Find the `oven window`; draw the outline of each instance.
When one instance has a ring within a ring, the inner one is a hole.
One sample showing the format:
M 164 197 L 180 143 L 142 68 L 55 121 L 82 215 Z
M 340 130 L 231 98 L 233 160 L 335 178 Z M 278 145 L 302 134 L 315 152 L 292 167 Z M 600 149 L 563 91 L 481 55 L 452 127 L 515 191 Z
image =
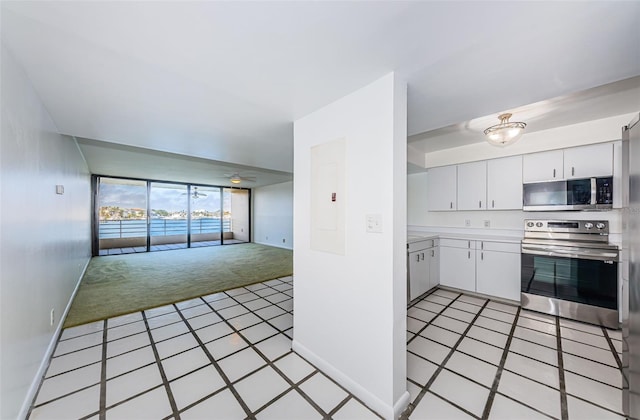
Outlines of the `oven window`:
M 523 292 L 612 309 L 617 309 L 618 305 L 617 295 L 618 291 L 618 264 L 603 261 L 522 254 L 522 267 L 521 288 Z

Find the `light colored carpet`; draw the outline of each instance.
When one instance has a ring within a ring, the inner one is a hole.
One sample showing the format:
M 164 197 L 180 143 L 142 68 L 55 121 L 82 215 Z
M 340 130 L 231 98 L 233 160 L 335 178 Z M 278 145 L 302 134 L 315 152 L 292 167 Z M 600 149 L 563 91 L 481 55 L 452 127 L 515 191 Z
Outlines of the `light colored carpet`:
M 65 328 L 181 301 L 293 274 L 293 252 L 285 249 L 251 243 L 246 244 L 208 247 L 100 257 L 92 258 L 64 323 Z

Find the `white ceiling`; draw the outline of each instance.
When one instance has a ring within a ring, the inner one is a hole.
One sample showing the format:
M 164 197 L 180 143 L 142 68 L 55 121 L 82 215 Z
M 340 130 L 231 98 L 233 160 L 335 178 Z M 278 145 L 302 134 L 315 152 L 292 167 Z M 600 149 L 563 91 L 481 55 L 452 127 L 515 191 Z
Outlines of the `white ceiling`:
M 147 179 L 221 186 L 251 188 L 280 183 L 292 180 L 292 174 L 287 172 L 255 168 L 188 156 L 81 138 L 77 138 L 78 144 L 93 174 Z M 239 184 L 231 184 L 230 177 L 237 173 L 240 177 L 255 178 L 255 182 L 242 180 Z
M 277 171 L 292 172 L 293 121 L 393 71 L 408 82 L 408 130 L 413 147 L 425 150 L 452 146 L 446 141 L 430 143 L 415 135 L 435 130 L 470 126 L 470 122 L 486 116 L 495 124 L 497 113 L 561 96 L 560 106 L 572 106 L 571 98 L 578 92 L 640 75 L 640 1 L 513 2 L 489 1 L 269 2 L 121 2 L 1 1 L 1 40 L 25 70 L 61 133 L 77 137 Z M 573 112 L 558 113 L 556 108 L 552 116 L 539 112 L 529 127 L 571 123 Z M 102 155 L 87 159 L 93 173 L 118 169 Z M 611 111 L 594 106 L 593 118 Z

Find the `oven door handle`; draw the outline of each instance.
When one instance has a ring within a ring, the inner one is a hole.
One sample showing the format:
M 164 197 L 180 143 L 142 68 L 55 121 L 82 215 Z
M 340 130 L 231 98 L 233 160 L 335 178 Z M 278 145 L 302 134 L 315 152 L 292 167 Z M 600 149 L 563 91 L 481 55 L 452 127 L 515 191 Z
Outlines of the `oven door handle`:
M 591 249 L 568 247 L 559 247 L 528 244 L 526 245 L 522 244 L 522 254 L 530 254 L 554 257 L 575 258 L 594 260 L 617 262 L 619 257 L 618 252 Z

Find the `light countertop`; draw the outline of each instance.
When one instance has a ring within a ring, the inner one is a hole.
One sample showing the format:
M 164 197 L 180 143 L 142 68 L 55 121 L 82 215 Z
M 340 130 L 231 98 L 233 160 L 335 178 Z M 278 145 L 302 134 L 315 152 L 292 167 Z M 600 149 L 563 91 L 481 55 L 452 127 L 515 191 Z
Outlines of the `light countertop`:
M 486 233 L 457 233 L 435 232 L 408 232 L 407 241 L 408 244 L 420 241 L 439 238 L 456 239 L 480 241 L 494 241 L 498 242 L 521 243 L 522 237 L 515 236 L 493 235 Z

